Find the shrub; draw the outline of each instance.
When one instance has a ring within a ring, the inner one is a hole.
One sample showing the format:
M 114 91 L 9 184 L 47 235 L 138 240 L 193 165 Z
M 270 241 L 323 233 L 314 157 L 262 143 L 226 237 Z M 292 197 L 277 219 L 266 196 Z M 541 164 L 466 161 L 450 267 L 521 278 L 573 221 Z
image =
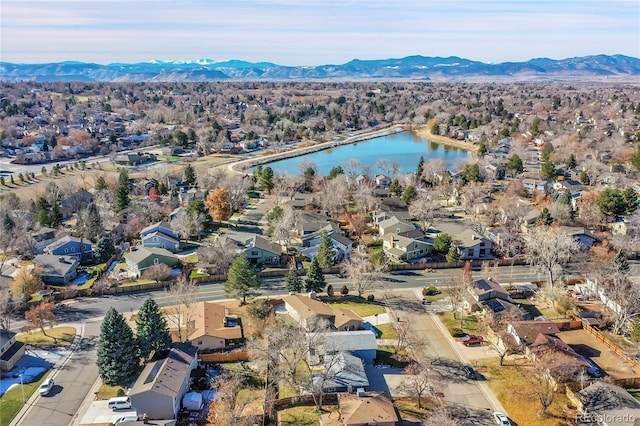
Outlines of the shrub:
M 367 300 L 370 302 L 373 302 L 375 300 L 375 296 L 372 294 L 371 294 L 367 296 Z
M 332 285 L 330 283 L 327 287 L 326 292 L 327 290 L 327 294 L 329 297 L 333 297 L 334 295 L 334 290 Z
M 429 286 L 431 287 L 424 288 L 422 291 L 422 295 L 425 296 L 431 296 L 439 294 L 441 292 L 434 286 Z
M 462 337 L 467 335 L 468 334 L 461 329 L 459 328 L 455 328 L 451 330 L 450 331 L 452 336 L 455 337 Z
M 341 289 L 340 293 L 345 296 L 348 295 L 349 291 L 348 287 L 345 284 Z

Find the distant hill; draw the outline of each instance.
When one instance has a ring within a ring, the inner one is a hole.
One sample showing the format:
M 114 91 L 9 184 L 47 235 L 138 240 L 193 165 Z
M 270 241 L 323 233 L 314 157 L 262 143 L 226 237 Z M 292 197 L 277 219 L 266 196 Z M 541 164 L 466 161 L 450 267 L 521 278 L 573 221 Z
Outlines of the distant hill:
M 104 65 L 72 61 L 42 64 L 19 64 L 0 62 L 0 81 L 40 81 L 44 82 L 63 81 L 107 82 L 191 82 L 237 80 L 259 81 L 342 80 L 453 80 L 492 79 L 513 80 L 536 79 L 542 80 L 555 79 L 579 79 L 613 77 L 630 77 L 640 75 L 640 59 L 621 55 L 596 55 L 558 60 L 539 58 L 523 62 L 509 62 L 490 64 L 457 57 L 436 57 L 410 56 L 398 59 L 360 60 L 356 59 L 340 65 L 298 66 L 283 66 L 267 62 L 253 63 L 239 60 L 219 61 L 204 59 L 189 61 L 155 61 L 129 64 L 119 63 Z

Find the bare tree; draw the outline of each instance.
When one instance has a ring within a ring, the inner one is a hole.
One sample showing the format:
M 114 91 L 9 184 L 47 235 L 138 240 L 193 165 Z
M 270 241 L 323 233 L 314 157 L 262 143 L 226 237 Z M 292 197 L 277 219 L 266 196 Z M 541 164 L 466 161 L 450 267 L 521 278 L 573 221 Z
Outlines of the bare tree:
M 207 218 L 200 212 L 194 211 L 190 212 L 184 209 L 181 209 L 171 223 L 172 227 L 181 238 L 185 240 L 191 237 L 195 237 L 199 239 L 204 228 L 204 224 Z
M 171 269 L 168 265 L 164 264 L 155 264 L 145 270 L 142 275 L 143 278 L 152 280 L 157 283 L 165 280 L 169 278 L 171 274 Z
M 562 273 L 562 266 L 570 259 L 571 255 L 579 251 L 579 243 L 574 240 L 571 236 L 554 228 L 542 226 L 536 226 L 530 230 L 527 242 L 527 261 L 536 271 L 547 274 L 547 285 L 552 288 Z
M 367 255 L 359 254 L 351 255 L 353 256 L 342 263 L 342 269 L 346 275 L 349 281 L 355 284 L 358 295 L 360 298 L 366 292 L 372 289 L 381 282 L 383 273 L 386 269 L 387 264 L 382 264 L 374 265 Z
M 498 354 L 500 366 L 504 366 L 504 361 L 507 356 L 517 352 L 521 349 L 508 331 L 509 326 L 515 321 L 520 321 L 523 317 L 522 312 L 517 308 L 512 308 L 486 317 L 484 325 L 493 332 L 494 337 L 486 340 L 485 341 L 488 346 Z
M 612 313 L 612 332 L 616 334 L 622 333 L 629 322 L 640 315 L 640 284 L 636 277 L 632 278 L 629 277 L 623 280 L 618 280 L 612 279 L 603 281 L 603 288 L 605 296 L 607 300 L 605 303 Z
M 202 246 L 198 251 L 198 258 L 199 264 L 203 265 L 211 269 L 215 274 L 225 274 L 228 272 L 231 265 L 238 255 L 236 245 L 228 238 L 220 237 L 215 240 L 213 244 L 206 246 Z
M 446 279 L 446 285 L 444 292 L 448 297 L 451 304 L 451 307 L 454 314 L 454 318 L 457 318 L 457 314 L 460 309 L 462 303 L 467 292 L 468 287 L 470 283 L 468 275 L 464 270 L 460 270 L 459 273 L 451 275 L 450 277 Z
M 17 304 L 12 300 L 10 291 L 4 288 L 0 288 L 0 329 L 5 330 L 10 330 L 12 321 L 18 309 Z
M 548 410 L 555 400 L 556 396 L 557 385 L 549 370 L 546 366 L 548 359 L 544 356 L 537 359 L 533 368 L 527 376 L 528 380 L 532 384 L 531 389 L 531 397 L 535 398 L 541 406 L 540 415 L 545 417 L 548 413 Z
M 418 406 L 419 410 L 423 408 L 422 402 L 424 397 L 434 392 L 435 372 L 426 364 L 415 362 L 411 362 L 403 371 L 403 375 L 405 375 L 400 384 L 400 389 L 409 394 L 417 399 Z
M 430 416 L 422 422 L 423 426 L 460 426 L 460 424 L 453 416 L 450 411 L 446 406 L 441 400 L 439 406 L 432 411 Z
M 193 325 L 193 312 L 197 299 L 198 288 L 196 284 L 191 282 L 183 273 L 169 288 L 169 295 L 173 300 L 175 304 L 163 309 L 169 323 L 173 325 L 178 337 L 179 341 L 186 341 L 191 334 Z
M 242 426 L 256 424 L 256 419 L 252 416 L 247 416 L 244 412 L 248 405 L 257 401 L 259 397 L 251 392 L 240 392 L 249 388 L 244 379 L 239 373 L 233 372 L 225 372 L 216 378 L 213 385 L 216 392 L 210 408 L 207 423 L 211 425 L 226 426 Z
M 420 222 L 423 230 L 426 231 L 433 222 L 434 218 L 439 217 L 441 210 L 441 206 L 437 201 L 433 201 L 430 195 L 425 191 L 419 191 L 417 197 L 413 200 L 409 206 L 409 213 L 412 217 Z

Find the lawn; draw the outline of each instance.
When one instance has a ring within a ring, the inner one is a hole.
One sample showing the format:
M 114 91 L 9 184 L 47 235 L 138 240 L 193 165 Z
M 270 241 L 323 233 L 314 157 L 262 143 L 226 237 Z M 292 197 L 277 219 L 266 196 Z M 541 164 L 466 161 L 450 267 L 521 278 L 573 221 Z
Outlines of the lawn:
M 458 318 L 454 318 L 453 312 L 442 312 L 437 314 L 440 320 L 447 329 L 453 335 L 453 330 L 460 328 L 467 334 L 481 334 L 481 325 L 476 316 L 472 316 L 474 315 L 464 317 L 462 321 L 462 328 L 461 325 L 461 320 Z
M 398 337 L 397 331 L 395 329 L 391 323 L 384 323 L 386 324 L 382 324 L 375 326 L 382 334 L 379 338 L 382 339 L 397 339 Z
M 47 375 L 45 372 L 36 382 L 25 384 L 22 390 L 21 385 L 15 386 L 6 392 L 0 399 L 0 426 L 6 426 L 10 424 L 13 419 L 24 405 L 23 400 L 22 392 L 24 389 L 24 396 L 25 400 L 29 399 L 31 395 L 35 392 Z
M 46 335 L 43 334 L 42 331 L 36 331 L 26 334 L 21 334 L 16 336 L 16 340 L 35 346 L 62 346 L 67 347 L 72 345 L 76 335 L 76 329 L 72 327 L 55 327 L 57 328 L 46 329 L 45 327 Z
M 418 408 L 417 399 L 408 397 L 402 397 L 398 398 L 394 398 L 394 403 L 401 414 L 403 419 L 423 419 L 429 416 L 434 407 L 433 403 L 428 397 L 423 397 L 421 404 L 423 408 Z
M 499 358 L 486 358 L 478 362 L 477 371 L 486 377 L 487 383 L 509 415 L 517 424 L 531 426 L 557 426 L 566 415 L 573 416 L 567 410 L 568 398 L 563 394 L 556 394 L 555 402 L 549 409 L 550 416 L 544 418 L 539 416 L 540 405 L 532 394 L 535 383 L 526 379 L 526 369 L 531 367 L 509 365 L 499 366 Z
M 114 397 L 125 396 L 127 391 L 123 388 L 118 386 L 111 386 L 104 384 L 102 384 L 98 391 L 97 395 L 98 399 L 106 400 Z
M 279 413 L 279 424 L 285 426 L 314 426 L 320 424 L 321 413 L 313 408 L 314 407 L 302 406 L 300 407 L 296 407 L 285 409 Z
M 335 302 L 331 301 L 326 301 L 333 308 L 351 310 L 361 317 L 371 316 L 377 314 L 381 314 L 386 312 L 384 307 L 375 303 L 370 302 L 363 298 L 360 298 L 356 296 L 348 296 L 346 297 L 338 298 Z
M 374 361 L 376 365 L 388 365 L 394 368 L 405 368 L 410 362 L 397 360 L 395 357 L 395 349 L 390 346 L 378 346 L 376 353 L 376 357 L 375 361 Z
M 210 276 L 206 273 L 198 271 L 200 270 L 198 269 L 192 269 L 189 274 L 189 278 L 191 279 L 196 278 L 206 277 Z
M 199 253 L 195 252 L 181 258 L 182 262 L 185 263 L 196 264 L 198 261 L 198 254 Z

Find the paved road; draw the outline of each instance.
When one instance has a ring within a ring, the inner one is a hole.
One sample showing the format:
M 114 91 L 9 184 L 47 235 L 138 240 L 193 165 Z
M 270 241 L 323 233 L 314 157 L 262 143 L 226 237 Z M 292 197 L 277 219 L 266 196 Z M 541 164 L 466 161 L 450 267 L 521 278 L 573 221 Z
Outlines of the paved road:
M 489 425 L 496 424 L 491 414 L 495 411 L 505 411 L 501 405 L 486 386 L 480 382 L 467 379 L 464 375 L 461 366 L 469 363 L 462 353 L 456 350 L 455 342 L 432 314 L 426 314 L 418 298 L 419 290 L 403 290 L 385 294 L 385 298 L 390 309 L 400 321 L 409 323 L 411 328 L 411 334 L 417 341 L 411 349 L 418 361 L 430 364 L 437 378 L 436 390 L 445 394 L 444 398 L 457 419 L 463 419 L 461 424 L 468 425 Z
M 138 309 L 146 298 L 153 297 L 160 306 L 168 306 L 176 303 L 176 299 L 163 289 L 140 293 L 92 298 L 78 298 L 55 312 L 61 323 L 81 324 L 83 328 L 81 347 L 71 357 L 64 367 L 54 372 L 54 379 L 57 385 L 53 394 L 48 397 L 36 396 L 26 414 L 15 424 L 28 426 L 37 425 L 64 426 L 68 425 L 82 403 L 83 399 L 89 394 L 97 376 L 95 343 L 100 331 L 101 319 L 110 307 L 114 307 L 119 313 L 128 314 Z M 386 279 L 394 281 L 383 281 L 377 288 L 390 292 L 412 292 L 407 289 L 416 289 L 414 293 L 424 286 L 434 285 L 441 286 L 446 285 L 448 280 L 458 274 L 459 270 L 440 270 L 434 273 L 422 273 L 418 271 L 413 275 L 395 275 L 387 274 Z M 512 278 L 514 283 L 540 279 L 526 267 L 517 266 L 512 269 L 504 266 L 492 272 L 492 276 L 503 283 Z M 226 298 L 221 282 L 199 285 L 197 300 L 221 300 Z M 489 406 L 480 396 L 474 398 L 474 384 L 463 384 L 460 389 L 451 388 L 451 393 L 466 395 L 474 409 Z M 262 295 L 281 295 L 286 294 L 282 278 L 263 280 Z M 346 280 L 327 274 L 327 282 L 335 286 L 347 284 L 354 292 L 356 288 Z M 436 334 L 433 328 L 424 321 L 420 333 L 429 336 Z M 14 321 L 11 328 L 16 330 L 25 325 L 24 321 Z M 437 342 L 430 345 L 433 349 L 442 346 L 446 347 L 446 343 Z M 474 272 L 474 276 L 480 276 L 480 272 Z

